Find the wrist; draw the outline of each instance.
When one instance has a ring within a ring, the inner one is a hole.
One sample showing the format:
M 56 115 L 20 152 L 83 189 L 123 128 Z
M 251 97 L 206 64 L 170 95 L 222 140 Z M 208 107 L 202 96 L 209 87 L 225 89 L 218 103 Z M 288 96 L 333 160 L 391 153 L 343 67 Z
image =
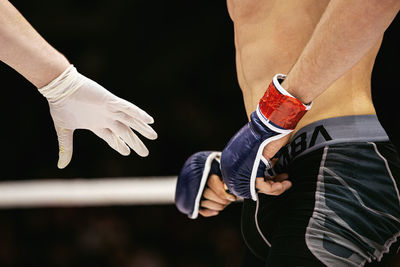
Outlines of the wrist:
M 300 92 L 303 92 L 302 88 L 299 86 L 295 86 L 295 83 L 292 82 L 291 76 L 286 76 L 286 78 L 282 81 L 280 83 L 281 86 L 291 95 L 306 105 L 307 105 L 311 104 L 313 99 L 305 94 Z
M 38 64 L 40 72 L 38 71 L 36 75 L 32 75 L 31 82 L 39 89 L 46 86 L 63 73 L 71 64 L 62 54 L 57 51 L 52 51 L 48 53 L 51 55 L 52 61 L 45 61 L 40 64 Z
M 65 70 L 49 83 L 45 87 L 39 88 L 39 92 L 45 97 L 46 97 L 48 101 L 53 103 L 58 101 L 70 95 L 76 91 L 81 85 L 82 81 L 81 76 L 73 65 L 69 65 Z
M 293 130 L 298 122 L 311 107 L 312 103 L 308 104 L 304 104 L 285 89 L 280 83 L 285 80 L 286 76 L 282 74 L 276 74 L 269 85 L 264 95 L 260 100 L 257 110 L 258 115 L 263 122 L 267 125 L 271 124 L 276 127 L 277 126 L 285 130 Z

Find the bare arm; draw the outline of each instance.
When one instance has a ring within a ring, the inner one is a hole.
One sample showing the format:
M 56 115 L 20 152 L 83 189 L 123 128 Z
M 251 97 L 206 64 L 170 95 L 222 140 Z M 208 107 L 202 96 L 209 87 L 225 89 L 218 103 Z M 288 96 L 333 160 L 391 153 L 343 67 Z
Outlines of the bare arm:
M 387 28 L 393 20 L 397 13 L 400 7 L 400 1 L 396 0 L 356 0 L 352 1 L 344 0 L 331 0 L 316 27 L 311 38 L 305 47 L 300 56 L 288 74 L 282 85 L 288 92 L 300 100 L 304 103 L 309 103 L 322 93 L 339 78 L 353 67 L 381 38 Z M 268 159 L 272 158 L 281 147 L 287 143 L 289 137 L 286 136 L 268 144 L 264 149 L 263 153 L 264 157 Z M 262 192 L 271 188 L 262 178 L 257 178 L 256 187 Z
M 147 156 L 149 152 L 145 145 L 133 131 L 132 128 L 148 139 L 157 139 L 157 133 L 148 125 L 154 122 L 152 117 L 135 105 L 111 93 L 99 84 L 79 73 L 75 67 L 71 65 L 65 57 L 42 38 L 28 22 L 9 1 L 0 0 L 0 60 L 14 69 L 38 88 L 48 101 L 51 114 L 57 134 L 59 143 L 59 156 L 58 167 L 63 168 L 67 166 L 72 158 L 73 148 L 73 134 L 76 129 L 85 129 L 90 130 L 105 141 L 114 149 L 123 155 L 129 155 L 132 148 L 139 156 Z
M 400 1 L 396 0 L 331 0 L 320 20 L 311 38 L 285 80 L 282 84 L 285 89 L 304 103 L 309 103 L 316 97 L 322 93 L 335 81 L 354 66 L 380 39 L 398 12 L 400 7 Z
M 55 78 L 66 69 L 70 64 L 66 58 L 43 39 L 28 22 L 9 1 L 4 0 L 0 0 L 0 60 L 14 69 L 37 87 L 39 88 L 47 84 Z

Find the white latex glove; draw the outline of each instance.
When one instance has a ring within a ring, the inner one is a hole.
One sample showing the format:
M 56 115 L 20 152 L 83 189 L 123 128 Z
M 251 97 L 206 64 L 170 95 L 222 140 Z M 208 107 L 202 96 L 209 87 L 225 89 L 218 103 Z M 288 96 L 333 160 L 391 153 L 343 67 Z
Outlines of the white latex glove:
M 132 130 L 131 127 L 145 137 L 153 140 L 157 138 L 157 133 L 148 125 L 154 122 L 153 118 L 144 111 L 133 104 L 125 100 L 114 95 L 97 83 L 80 74 L 72 64 L 67 70 L 49 84 L 39 90 L 47 99 L 49 103 L 51 115 L 53 119 L 58 138 L 59 146 L 59 157 L 58 166 L 60 169 L 66 167 L 69 163 L 72 157 L 73 145 L 73 133 L 75 129 L 88 129 L 104 140 L 114 149 L 123 155 L 129 155 L 131 147 L 139 156 L 145 157 L 150 153 L 144 144 Z

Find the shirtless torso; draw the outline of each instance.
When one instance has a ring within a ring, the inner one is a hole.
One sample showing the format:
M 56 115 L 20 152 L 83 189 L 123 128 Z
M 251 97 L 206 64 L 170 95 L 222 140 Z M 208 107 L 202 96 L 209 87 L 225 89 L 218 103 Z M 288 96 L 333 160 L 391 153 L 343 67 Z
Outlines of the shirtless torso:
M 234 24 L 234 29 L 236 53 L 236 62 L 238 82 L 242 91 L 247 114 L 250 115 L 255 109 L 269 82 L 276 73 L 287 74 L 296 61 L 312 34 L 329 1 L 325 0 L 289 1 L 267 0 L 257 0 L 247 1 L 227 0 L 228 10 Z M 376 114 L 371 97 L 371 74 L 376 56 L 380 47 L 380 41 L 364 58 L 331 86 L 321 95 L 314 100 L 313 107 L 302 119 L 298 124 L 293 134 L 302 127 L 315 121 L 327 118 L 351 115 Z
M 400 210 L 398 204 L 398 189 L 400 170 L 400 159 L 376 118 L 371 95 L 371 78 L 373 66 L 382 41 L 382 36 L 377 35 L 360 60 L 325 90 L 313 100 L 313 106 L 299 122 L 289 138 L 285 137 L 277 140 L 279 148 L 289 142 L 280 152 L 279 159 L 274 167 L 275 173 L 287 173 L 294 187 L 278 197 L 273 197 L 261 190 L 257 183 L 258 197 L 256 201 L 244 199 L 242 218 L 242 233 L 247 245 L 251 251 L 270 266 L 374 266 L 367 263 L 380 263 L 384 265 L 393 260 L 400 243 L 397 239 L 400 227 L 399 218 Z M 243 96 L 248 117 L 255 110 L 269 83 L 277 73 L 288 74 L 288 80 L 299 59 L 304 59 L 305 48 L 328 5 L 328 0 L 279 1 L 275 0 L 227 0 L 228 10 L 234 25 L 237 77 Z M 315 149 L 319 126 L 328 128 L 326 141 L 317 141 L 319 147 Z M 272 177 L 260 177 L 262 184 L 278 180 Z M 309 65 L 322 69 L 321 63 L 310 59 Z M 368 213 L 375 204 L 379 205 L 379 212 Z M 265 148 L 262 156 L 275 155 L 276 151 L 265 153 Z M 336 59 L 342 63 L 347 59 L 343 56 Z M 362 201 L 353 195 L 366 197 Z M 339 131 L 345 135 L 335 137 Z M 376 196 L 373 200 L 368 205 L 364 204 Z M 392 165 L 388 169 L 387 161 Z M 391 200 L 385 202 L 390 195 Z M 384 138 L 378 139 L 381 134 Z

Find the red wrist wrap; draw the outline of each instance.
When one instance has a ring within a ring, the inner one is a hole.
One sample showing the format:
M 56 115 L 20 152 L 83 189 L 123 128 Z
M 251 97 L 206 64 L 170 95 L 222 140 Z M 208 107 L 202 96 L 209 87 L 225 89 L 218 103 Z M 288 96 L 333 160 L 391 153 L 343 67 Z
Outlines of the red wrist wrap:
M 304 115 L 307 111 L 307 108 L 302 102 L 295 98 L 287 95 L 285 95 L 278 91 L 273 82 L 271 82 L 263 97 L 260 99 L 259 106 L 261 113 L 270 121 L 274 124 L 285 129 L 293 130 L 296 126 L 298 122 Z

